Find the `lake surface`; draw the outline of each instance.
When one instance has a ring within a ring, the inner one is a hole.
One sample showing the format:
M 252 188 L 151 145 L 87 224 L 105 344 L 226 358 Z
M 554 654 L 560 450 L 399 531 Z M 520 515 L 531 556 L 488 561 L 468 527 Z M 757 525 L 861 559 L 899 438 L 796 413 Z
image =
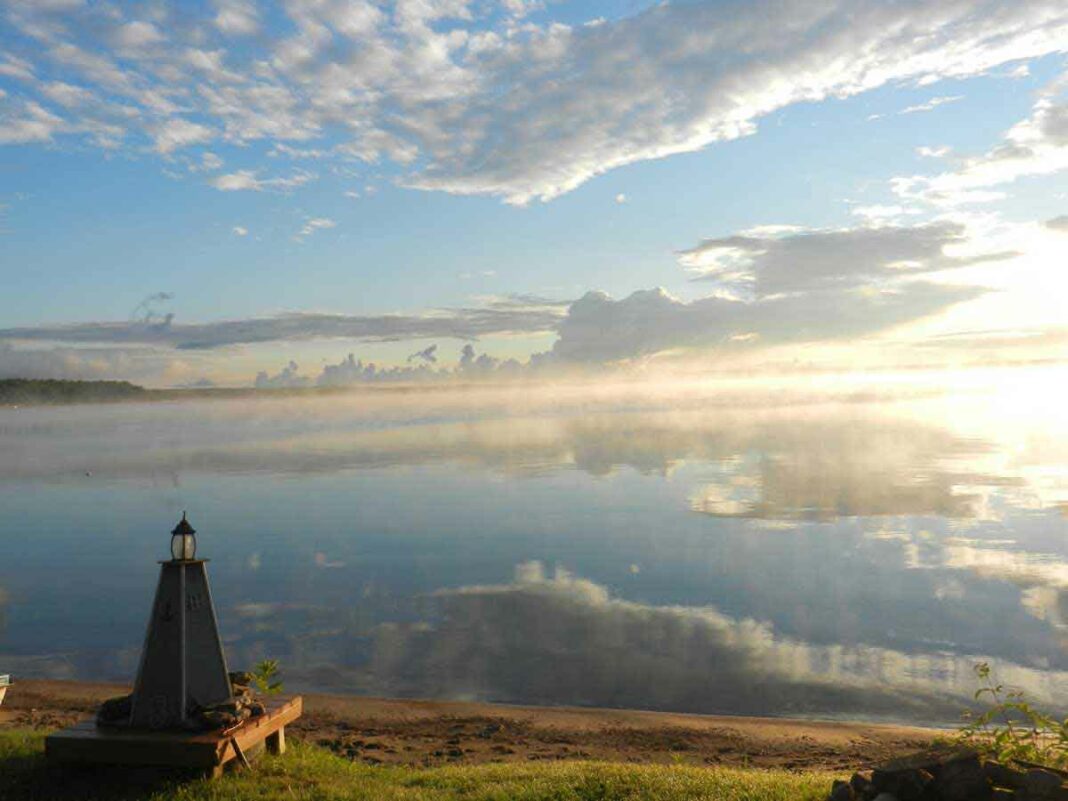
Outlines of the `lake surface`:
M 896 376 L 847 387 L 816 379 L 775 387 L 723 383 L 631 386 L 365 392 L 334 397 L 0 409 L 0 672 L 39 677 L 132 680 L 168 532 L 186 508 L 206 559 L 229 660 L 235 669 L 267 656 L 280 660 L 288 687 L 384 695 L 716 712 L 947 721 L 954 719 L 976 687 L 971 665 L 989 658 L 1001 677 L 1045 703 L 1063 706 L 1068 695 L 1068 416 L 1063 411 L 1064 371 L 974 373 L 950 395 L 912 376 Z

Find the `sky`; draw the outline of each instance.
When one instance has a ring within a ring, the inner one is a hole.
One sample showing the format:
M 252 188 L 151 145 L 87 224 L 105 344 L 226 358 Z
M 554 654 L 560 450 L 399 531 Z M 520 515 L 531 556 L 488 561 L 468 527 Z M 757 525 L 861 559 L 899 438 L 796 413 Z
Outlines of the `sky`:
M 1062 320 L 1068 223 L 1068 8 L 1061 2 L 802 0 L 664 3 L 509 0 L 94 2 L 83 0 L 3 0 L 0 14 L 0 377 L 123 378 L 152 386 L 223 385 L 283 386 L 610 370 L 753 371 L 981 366 L 1059 361 L 1068 337 Z

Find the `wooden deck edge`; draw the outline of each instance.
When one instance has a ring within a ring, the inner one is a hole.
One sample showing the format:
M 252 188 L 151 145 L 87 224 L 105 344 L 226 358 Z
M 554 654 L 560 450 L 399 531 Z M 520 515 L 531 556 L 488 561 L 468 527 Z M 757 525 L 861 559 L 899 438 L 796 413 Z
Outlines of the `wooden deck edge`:
M 45 756 L 48 761 L 62 763 L 108 764 L 208 769 L 221 767 L 238 756 L 238 750 L 247 752 L 275 736 L 287 725 L 301 716 L 303 709 L 303 698 L 298 696 L 286 700 L 266 715 L 252 720 L 229 733 L 209 733 L 193 736 L 180 734 L 170 737 L 158 732 L 138 732 L 126 730 L 99 732 L 93 724 L 85 722 L 49 735 L 45 738 Z

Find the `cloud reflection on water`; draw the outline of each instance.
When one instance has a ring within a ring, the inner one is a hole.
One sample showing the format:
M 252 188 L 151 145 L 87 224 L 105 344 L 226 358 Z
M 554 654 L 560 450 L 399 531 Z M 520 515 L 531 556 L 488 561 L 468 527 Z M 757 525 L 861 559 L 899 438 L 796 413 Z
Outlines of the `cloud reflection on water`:
M 446 392 L 419 396 L 371 394 L 325 400 L 132 405 L 85 408 L 0 410 L 0 489 L 15 498 L 28 483 L 62 499 L 72 485 L 123 500 L 160 482 L 199 487 L 216 483 L 243 495 L 220 500 L 257 520 L 227 519 L 255 530 L 215 563 L 225 578 L 223 625 L 236 664 L 279 655 L 294 681 L 305 686 L 372 693 L 716 711 L 952 718 L 971 692 L 973 659 L 994 655 L 1006 681 L 1026 686 L 1038 699 L 1063 699 L 1068 658 L 1061 640 L 1068 587 L 1068 554 L 1063 543 L 1068 433 L 1042 417 L 994 413 L 999 424 L 967 415 L 968 403 L 924 397 L 742 398 L 706 392 L 683 396 L 528 398 L 489 393 L 475 397 Z M 119 676 L 136 654 L 136 633 L 103 652 L 68 636 L 69 654 L 11 654 L 33 674 Z M 297 507 L 282 521 L 261 520 L 272 492 Z M 28 632 L 21 601 L 8 629 Z M 491 584 L 520 562 L 514 582 Z M 575 568 L 549 572 L 529 560 Z
M 451 463 L 518 476 L 572 468 L 601 477 L 623 468 L 665 476 L 683 462 L 706 462 L 716 468 L 713 480 L 691 498 L 694 510 L 710 515 L 771 520 L 827 520 L 842 516 L 925 514 L 958 517 L 976 516 L 979 498 L 974 489 L 1020 486 L 1022 477 L 970 470 L 968 462 L 990 452 L 990 443 L 956 433 L 933 422 L 892 415 L 878 405 L 831 404 L 769 408 L 726 407 L 636 410 L 604 408 L 513 417 L 493 409 L 486 416 L 449 414 L 425 420 L 432 409 L 414 407 L 408 417 L 382 424 L 360 407 L 300 407 L 219 403 L 198 409 L 200 416 L 173 407 L 120 407 L 114 419 L 98 411 L 72 411 L 69 418 L 37 410 L 9 419 L 0 431 L 0 442 L 18 457 L 0 462 L 0 480 L 75 479 L 90 474 L 101 478 L 142 479 L 148 477 L 180 479 L 182 473 L 237 473 L 306 474 Z

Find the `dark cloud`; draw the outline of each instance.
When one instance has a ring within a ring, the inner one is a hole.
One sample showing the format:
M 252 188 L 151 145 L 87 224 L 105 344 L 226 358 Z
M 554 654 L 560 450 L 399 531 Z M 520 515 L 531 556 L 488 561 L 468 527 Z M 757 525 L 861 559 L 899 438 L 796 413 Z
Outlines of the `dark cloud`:
M 167 325 L 151 322 L 92 322 L 67 325 L 0 329 L 0 339 L 86 343 L 154 344 L 185 349 L 210 349 L 229 345 L 330 338 L 370 341 L 393 341 L 406 339 L 444 337 L 463 339 L 506 333 L 535 333 L 553 331 L 563 311 L 562 306 L 530 305 L 514 300 L 506 305 L 446 310 L 419 315 L 394 315 L 360 316 L 333 314 L 295 313 L 271 317 L 183 325 L 165 317 Z
M 0 341 L 0 379 L 13 378 L 91 380 L 116 379 L 138 380 L 148 376 L 158 376 L 173 364 L 173 354 L 145 348 L 100 348 L 40 347 L 16 348 L 12 344 Z
M 703 298 L 687 303 L 674 298 L 661 289 L 640 291 L 618 301 L 601 292 L 591 292 L 572 304 L 558 328 L 559 337 L 552 350 L 554 356 L 565 361 L 600 362 L 634 358 L 676 348 L 724 346 L 736 341 L 757 342 L 766 345 L 794 342 L 851 339 L 928 316 L 955 304 L 978 297 L 986 291 L 977 287 L 943 285 L 925 282 L 908 282 L 892 288 L 830 290 L 767 298 L 750 302 L 718 297 Z
M 299 365 L 292 360 L 276 374 L 272 375 L 265 371 L 258 372 L 253 385 L 258 389 L 269 389 L 300 388 L 310 386 L 312 381 L 299 373 Z
M 428 364 L 435 364 L 438 360 L 436 354 L 438 347 L 435 343 L 426 348 L 415 352 L 407 357 L 407 362 L 418 361 Z
M 968 243 L 967 229 L 959 223 L 936 222 L 912 227 L 886 226 L 824 231 L 804 231 L 781 235 L 738 235 L 705 241 L 694 248 L 680 252 L 680 260 L 700 273 L 697 281 L 712 281 L 759 298 L 790 292 L 857 287 L 881 281 L 894 280 L 1011 257 L 1018 254 L 1008 252 L 984 254 L 965 258 L 946 255 L 946 247 Z

